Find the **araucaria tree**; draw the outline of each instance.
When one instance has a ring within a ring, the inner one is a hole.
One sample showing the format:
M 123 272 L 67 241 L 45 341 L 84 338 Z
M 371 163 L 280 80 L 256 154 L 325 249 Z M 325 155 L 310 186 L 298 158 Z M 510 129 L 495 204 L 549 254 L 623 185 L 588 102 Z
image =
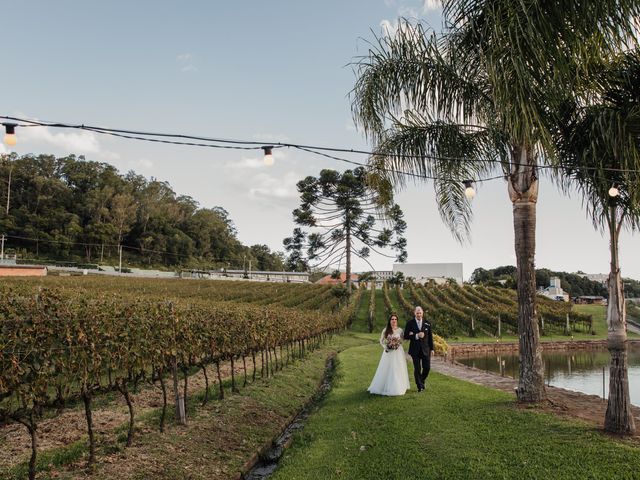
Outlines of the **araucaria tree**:
M 297 187 L 301 197 L 301 206 L 293 211 L 294 220 L 296 224 L 308 229 L 296 228 L 293 236 L 284 240 L 285 248 L 298 263 L 304 258 L 310 265 L 324 270 L 332 265 L 345 265 L 347 291 L 351 291 L 351 276 L 352 254 L 369 263 L 367 259 L 372 252 L 394 258 L 383 250 L 392 250 L 397 251 L 396 260 L 400 262 L 406 261 L 406 239 L 402 236 L 406 228 L 402 210 L 390 198 L 388 188 L 372 188 L 369 183 L 369 175 L 363 167 L 341 173 L 327 169 L 321 171 L 319 177 L 310 176 L 298 182 Z
M 634 18 L 640 7 L 637 0 L 561 0 L 553 2 L 538 0 L 519 2 L 511 0 L 442 0 L 444 27 L 441 35 L 401 20 L 396 34 L 379 39 L 356 64 L 357 81 L 352 94 L 354 119 L 374 144 L 375 154 L 371 161 L 398 186 L 405 181 L 402 171 L 434 180 L 441 215 L 459 239 L 468 233 L 471 208 L 464 198 L 462 180 L 483 178 L 496 169 L 504 175 L 513 209 L 519 316 L 520 373 L 517 394 L 519 401 L 536 402 L 545 398 L 544 373 L 536 312 L 535 255 L 536 208 L 541 164 L 556 160 L 550 125 L 555 122 L 559 104 L 568 91 L 584 87 L 591 80 L 596 61 L 620 50 L 626 39 L 634 37 Z

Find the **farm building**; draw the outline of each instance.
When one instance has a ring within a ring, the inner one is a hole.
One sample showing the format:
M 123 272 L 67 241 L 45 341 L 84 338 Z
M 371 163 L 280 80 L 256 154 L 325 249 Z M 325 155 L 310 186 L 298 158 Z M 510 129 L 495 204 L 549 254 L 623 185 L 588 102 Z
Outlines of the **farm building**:
M 550 286 L 542 290 L 537 293 L 553 300 L 565 301 L 569 302 L 569 294 L 563 291 L 561 285 L 561 281 L 559 277 L 552 277 L 550 280 Z
M 411 263 L 403 264 L 397 263 L 393 265 L 393 272 L 394 276 L 398 272 L 402 272 L 405 278 L 413 278 L 415 282 L 423 284 L 433 279 L 438 283 L 443 283 L 448 279 L 452 279 L 462 286 L 463 282 L 463 263 Z

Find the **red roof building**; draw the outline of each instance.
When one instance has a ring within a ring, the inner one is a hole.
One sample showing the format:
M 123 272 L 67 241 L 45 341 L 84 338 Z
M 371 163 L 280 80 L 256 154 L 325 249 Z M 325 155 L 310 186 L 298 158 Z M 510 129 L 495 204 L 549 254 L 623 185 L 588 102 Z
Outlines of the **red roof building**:
M 47 267 L 45 266 L 12 265 L 0 265 L 0 277 L 6 276 L 17 277 L 24 277 L 43 276 L 47 276 Z
M 316 282 L 317 284 L 332 285 L 345 284 L 347 279 L 345 271 L 341 273 L 339 278 L 332 278 L 332 275 L 327 275 Z M 351 279 L 352 283 L 357 283 L 359 280 L 359 276 L 356 274 L 351 274 Z

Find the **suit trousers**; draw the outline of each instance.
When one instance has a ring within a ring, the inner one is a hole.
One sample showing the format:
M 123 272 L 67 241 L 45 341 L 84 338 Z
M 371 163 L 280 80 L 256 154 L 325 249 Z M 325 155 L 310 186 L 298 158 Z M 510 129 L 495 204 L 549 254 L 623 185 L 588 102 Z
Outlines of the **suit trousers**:
M 414 368 L 414 378 L 418 389 L 424 389 L 424 383 L 428 376 L 430 371 L 430 355 L 421 352 L 417 355 L 412 355 L 412 357 Z

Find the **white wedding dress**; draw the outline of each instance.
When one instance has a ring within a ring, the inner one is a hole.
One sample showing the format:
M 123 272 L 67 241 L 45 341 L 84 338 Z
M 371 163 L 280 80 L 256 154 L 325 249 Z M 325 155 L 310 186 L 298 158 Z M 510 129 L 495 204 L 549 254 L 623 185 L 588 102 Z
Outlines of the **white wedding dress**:
M 375 374 L 368 391 L 373 394 L 392 396 L 404 395 L 410 387 L 407 365 L 404 350 L 401 343 L 397 349 L 383 352 Z M 391 335 L 398 338 L 402 341 L 403 337 L 403 329 L 397 328 Z M 385 350 L 385 337 L 383 329 L 380 339 L 380 343 Z

